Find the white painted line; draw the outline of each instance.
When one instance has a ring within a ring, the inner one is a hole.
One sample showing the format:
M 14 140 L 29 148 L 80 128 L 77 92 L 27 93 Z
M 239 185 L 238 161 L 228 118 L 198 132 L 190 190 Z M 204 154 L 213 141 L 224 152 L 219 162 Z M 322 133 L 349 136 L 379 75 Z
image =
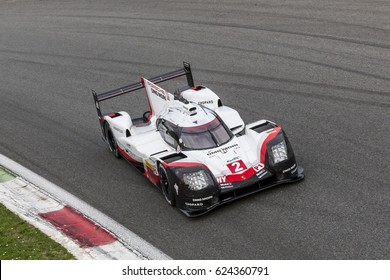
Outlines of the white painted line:
M 120 242 L 142 258 L 145 258 L 155 260 L 166 260 L 171 258 L 155 247 L 134 233 L 106 215 L 58 186 L 21 165 L 5 156 L 0 153 L 0 164 L 15 173 L 32 183 L 41 190 L 45 192 L 63 203 L 75 208 L 86 216 L 100 225 L 116 236 Z
M 119 242 L 117 241 L 108 245 L 103 245 L 95 247 L 86 248 L 85 250 L 92 256 L 96 259 L 103 260 L 110 260 L 114 259 L 123 260 L 139 260 L 143 258 L 141 257 L 136 255 L 132 252 L 128 250 L 125 250 L 125 247 Z

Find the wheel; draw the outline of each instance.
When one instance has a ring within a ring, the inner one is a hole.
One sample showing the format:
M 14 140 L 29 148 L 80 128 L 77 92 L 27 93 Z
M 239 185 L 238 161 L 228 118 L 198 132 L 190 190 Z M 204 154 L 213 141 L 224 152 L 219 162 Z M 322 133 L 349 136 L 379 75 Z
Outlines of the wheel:
M 166 169 L 161 165 L 159 167 L 160 180 L 160 184 L 163 195 L 168 204 L 172 206 L 175 206 L 176 203 L 174 190 L 172 185 L 170 182 Z
M 115 138 L 108 123 L 106 122 L 104 127 L 105 127 L 106 138 L 107 140 L 110 151 L 113 153 L 116 158 L 120 158 L 120 154 L 118 149 L 117 146 Z

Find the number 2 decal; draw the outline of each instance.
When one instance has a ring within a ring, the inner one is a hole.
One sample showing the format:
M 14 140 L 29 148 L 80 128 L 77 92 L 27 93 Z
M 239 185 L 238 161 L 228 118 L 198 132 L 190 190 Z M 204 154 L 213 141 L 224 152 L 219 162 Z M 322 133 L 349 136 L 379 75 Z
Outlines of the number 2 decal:
M 240 160 L 227 164 L 227 166 L 232 173 L 238 173 L 243 171 L 247 169 L 247 168 L 243 161 L 241 160 Z

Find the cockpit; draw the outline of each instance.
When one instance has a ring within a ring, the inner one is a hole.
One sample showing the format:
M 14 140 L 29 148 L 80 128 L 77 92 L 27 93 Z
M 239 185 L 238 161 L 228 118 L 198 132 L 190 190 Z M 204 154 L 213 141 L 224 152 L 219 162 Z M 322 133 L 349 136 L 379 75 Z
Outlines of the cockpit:
M 201 124 L 188 127 L 182 127 L 177 124 L 176 125 L 165 119 L 158 119 L 156 124 L 161 136 L 167 144 L 175 148 L 179 145 L 182 150 L 198 150 L 215 148 L 228 142 L 232 139 L 233 135 L 232 133 L 223 121 L 217 115 L 212 112 L 213 116 L 212 120 L 206 123 Z

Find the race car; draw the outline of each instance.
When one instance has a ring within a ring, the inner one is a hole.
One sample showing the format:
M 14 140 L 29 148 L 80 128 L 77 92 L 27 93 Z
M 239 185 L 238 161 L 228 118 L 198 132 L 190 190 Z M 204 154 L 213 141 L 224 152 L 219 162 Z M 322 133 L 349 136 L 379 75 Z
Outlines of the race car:
M 268 120 L 259 120 L 246 125 L 237 111 L 223 104 L 218 95 L 208 88 L 201 85 L 195 86 L 190 65 L 183 61 L 183 68 L 150 79 L 142 78 L 140 82 L 99 94 L 92 90 L 103 138 L 113 155 L 118 158 L 125 158 L 146 176 L 151 182 L 161 190 L 168 205 L 175 206 L 187 216 L 194 217 L 208 212 L 218 206 L 245 196 L 285 183 L 295 182 L 304 179 L 304 169 L 297 165 L 292 147 L 285 133 L 280 126 Z M 100 102 L 145 88 L 149 109 L 141 117 L 133 118 L 125 111 L 102 114 Z M 186 75 L 187 84 L 171 93 L 158 86 L 157 84 Z

